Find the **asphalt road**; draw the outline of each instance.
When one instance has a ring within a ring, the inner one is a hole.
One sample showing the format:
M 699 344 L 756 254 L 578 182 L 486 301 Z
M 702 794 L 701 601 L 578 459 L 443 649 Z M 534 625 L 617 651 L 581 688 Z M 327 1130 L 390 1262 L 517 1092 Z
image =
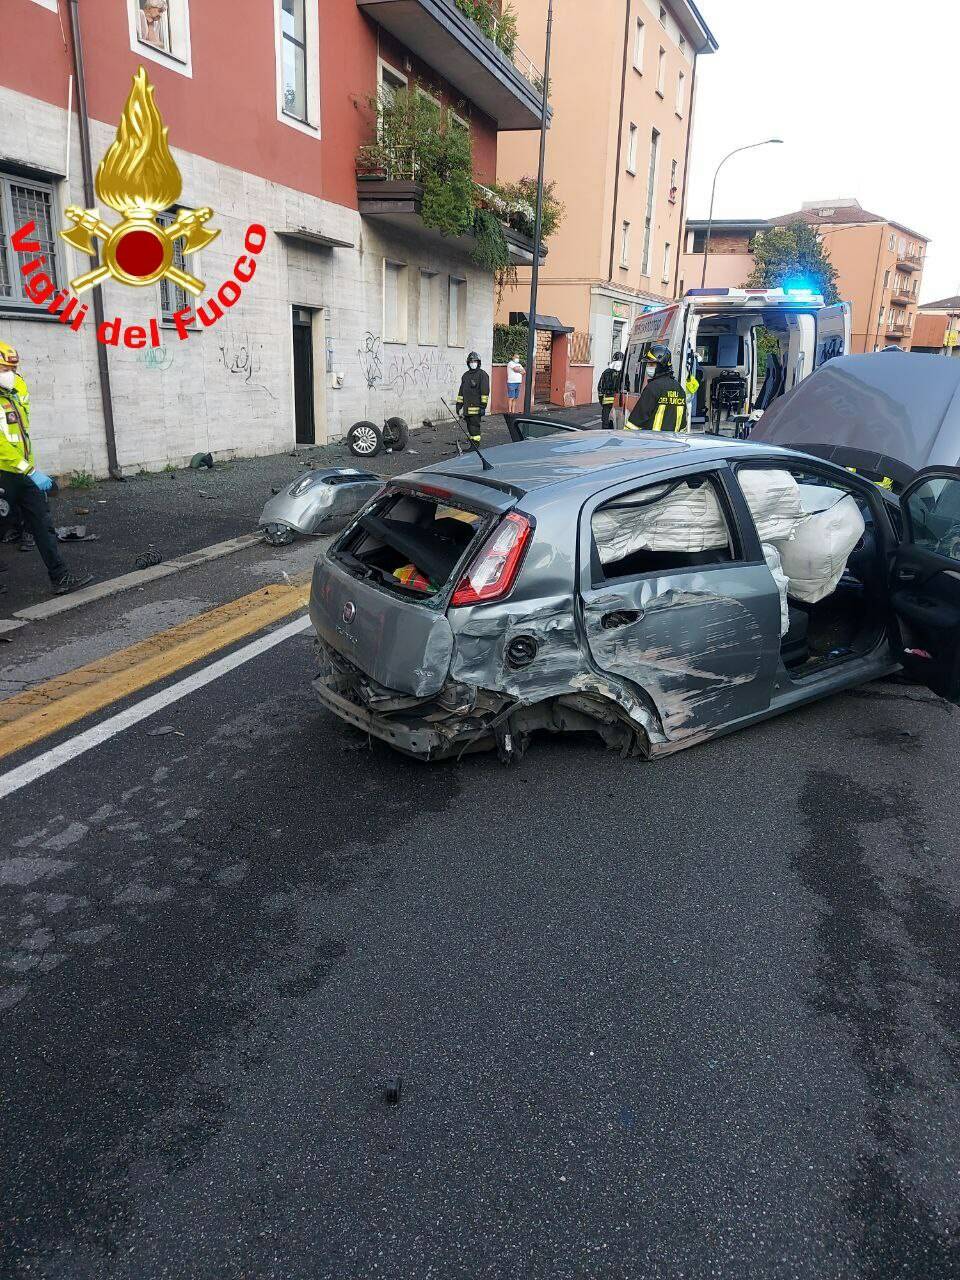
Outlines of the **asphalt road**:
M 621 760 L 587 737 L 540 741 L 513 770 L 486 756 L 429 768 L 366 744 L 312 701 L 313 642 L 306 631 L 5 800 L 0 926 L 4 945 L 0 1026 L 0 1275 L 59 1277 L 672 1277 L 960 1277 L 960 992 L 957 753 L 960 714 L 908 685 L 875 685 L 654 764 Z M 401 1074 L 400 1106 L 387 1105 L 383 1089 Z M 159 720 L 179 732 L 150 737 Z

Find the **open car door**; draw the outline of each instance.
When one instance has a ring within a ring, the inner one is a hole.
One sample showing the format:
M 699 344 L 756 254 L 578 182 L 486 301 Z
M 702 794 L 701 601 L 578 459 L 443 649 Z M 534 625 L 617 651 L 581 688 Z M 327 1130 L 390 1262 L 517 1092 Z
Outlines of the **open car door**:
M 528 417 L 521 415 L 505 415 L 506 423 L 512 441 L 517 442 L 530 439 L 537 439 L 560 433 L 571 432 L 578 433 L 585 428 L 567 423 L 561 423 L 540 416 Z
M 842 302 L 822 309 L 816 313 L 816 346 L 814 368 L 818 368 L 832 359 L 847 354 L 850 349 L 851 328 L 850 305 L 846 302 Z
M 902 541 L 895 554 L 892 570 L 891 603 L 901 625 L 903 640 L 902 662 L 912 677 L 941 696 L 955 703 L 960 702 L 960 468 L 940 466 L 921 470 L 899 496 L 903 521 Z

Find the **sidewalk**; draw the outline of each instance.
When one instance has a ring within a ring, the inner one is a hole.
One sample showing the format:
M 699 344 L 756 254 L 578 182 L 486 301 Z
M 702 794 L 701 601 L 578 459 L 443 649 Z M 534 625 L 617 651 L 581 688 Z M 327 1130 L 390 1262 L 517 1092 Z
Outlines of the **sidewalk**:
M 135 571 L 137 558 L 153 549 L 166 561 L 256 530 L 258 518 L 274 487 L 281 487 L 297 477 L 308 463 L 314 467 L 351 466 L 367 469 L 384 476 L 400 474 L 456 454 L 454 423 L 412 429 L 408 448 L 398 453 L 385 453 L 366 461 L 352 456 L 345 442 L 288 451 L 275 455 L 216 463 L 213 469 L 182 470 L 131 477 L 121 483 L 105 480 L 88 489 L 64 489 L 50 503 L 55 526 L 84 525 L 97 541 L 61 543 L 61 551 L 74 573 L 92 573 L 99 582 Z M 23 553 L 16 545 L 1 545 L 0 550 L 0 583 L 8 588 L 0 597 L 0 618 L 10 618 L 14 612 L 51 598 L 49 582 L 38 552 Z M 490 416 L 483 428 L 484 443 L 492 445 L 509 442 L 503 416 Z

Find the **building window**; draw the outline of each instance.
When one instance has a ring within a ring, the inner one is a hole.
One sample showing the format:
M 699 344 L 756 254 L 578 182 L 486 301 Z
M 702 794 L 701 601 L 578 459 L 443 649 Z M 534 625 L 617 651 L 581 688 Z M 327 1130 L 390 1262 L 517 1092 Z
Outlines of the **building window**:
M 891 270 L 887 269 L 884 274 L 883 284 L 883 288 L 886 289 L 889 284 L 890 275 L 890 271 Z
M 697 254 L 701 254 L 706 252 L 706 230 L 695 230 L 693 233 L 693 239 L 690 252 Z
M 173 323 L 174 314 L 181 310 L 192 310 L 193 299 L 184 289 L 167 279 L 162 279 L 159 283 L 160 309 L 161 318 L 164 323 Z M 199 255 L 191 255 L 189 267 L 185 260 L 182 238 L 175 242 L 171 266 L 199 277 Z M 180 211 L 177 206 L 157 215 L 157 221 L 162 227 L 171 225 Z M 195 319 L 191 327 L 198 327 Z
M 905 238 L 900 237 L 898 244 L 898 252 L 901 257 L 905 254 L 906 246 Z
M 383 341 L 387 343 L 406 343 L 408 326 L 407 320 L 408 310 L 407 285 L 408 270 L 406 264 L 384 260 L 384 298 Z
M 658 67 L 656 91 L 662 98 L 664 95 L 666 64 L 666 53 L 665 49 L 660 47 L 658 57 Z
M 676 98 L 675 109 L 677 115 L 682 116 L 684 112 L 685 104 L 685 76 L 681 70 L 678 75 L 676 90 Z
M 893 252 L 895 248 L 895 235 L 892 231 L 889 235 L 888 246 L 888 251 Z
M 160 63 L 183 74 L 191 75 L 189 0 L 127 0 L 131 47 L 134 53 Z
M 22 308 L 25 302 L 32 306 L 24 291 L 24 279 L 20 267 L 41 254 L 47 257 L 42 269 L 58 289 L 62 276 L 58 261 L 58 242 L 54 225 L 53 212 L 56 207 L 53 187 L 0 173 L 0 311 L 7 305 L 12 304 Z M 39 252 L 15 252 L 11 243 L 12 233 L 31 220 L 36 224 L 32 239 L 41 243 Z
M 447 339 L 448 346 L 455 347 L 463 347 L 465 343 L 467 288 L 467 280 L 451 276 L 449 281 Z
M 421 345 L 436 346 L 439 341 L 439 274 L 421 269 L 420 274 L 418 340 Z
M 633 63 L 635 69 L 642 74 L 645 37 L 645 25 L 642 19 L 637 18 L 636 23 L 634 42 Z
M 659 22 L 665 29 L 667 24 L 667 13 L 666 8 L 662 3 L 659 7 Z
M 678 191 L 678 161 L 674 158 L 671 163 L 670 185 L 668 193 L 668 197 L 672 204 L 676 202 Z
M 282 35 L 283 107 L 285 113 L 302 122 L 307 121 L 306 86 L 306 41 L 304 0 L 282 0 Z
M 622 226 L 621 252 L 620 259 L 620 266 L 626 269 L 629 265 L 629 255 L 630 221 L 623 221 Z
M 670 277 L 670 244 L 666 243 L 664 247 L 662 268 L 661 279 L 663 284 L 668 284 Z
M 419 103 L 425 107 L 438 132 L 439 132 L 441 124 L 443 112 L 441 102 L 434 96 L 422 88 L 417 88 L 416 94 Z
M 680 35 L 678 39 L 679 49 L 682 55 L 686 55 L 686 40 L 684 36 Z
M 285 124 L 314 136 L 319 136 L 320 105 L 319 84 L 319 29 L 318 6 L 314 0 L 274 0 L 277 73 L 278 118 Z
M 629 132 L 626 165 L 627 171 L 632 174 L 636 174 L 637 162 L 637 156 L 639 132 L 637 124 L 631 122 L 629 126 Z
M 452 109 L 448 109 L 447 116 L 449 128 L 460 129 L 469 136 L 470 130 L 469 122 L 455 113 Z
M 378 62 L 379 96 L 382 107 L 388 108 L 394 104 L 397 93 L 407 88 L 407 80 L 405 76 L 381 60 Z
M 647 203 L 645 212 L 644 231 L 644 241 L 641 274 L 649 277 L 651 269 L 650 255 L 651 251 L 653 220 L 655 204 L 655 187 L 658 163 L 660 136 L 659 132 L 654 128 L 651 135 L 651 146 L 648 179 Z

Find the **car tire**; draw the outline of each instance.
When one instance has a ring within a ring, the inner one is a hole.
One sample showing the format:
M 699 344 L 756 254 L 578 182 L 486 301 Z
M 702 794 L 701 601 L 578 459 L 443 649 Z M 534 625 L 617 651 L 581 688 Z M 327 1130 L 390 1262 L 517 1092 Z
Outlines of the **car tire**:
M 402 451 L 407 445 L 409 438 L 409 429 L 405 420 L 397 416 L 386 419 L 384 430 L 384 440 L 387 447 L 395 451 Z
M 364 420 L 353 424 L 347 434 L 347 439 L 350 450 L 355 456 L 366 458 L 372 457 L 382 452 L 384 445 L 384 435 L 380 428 L 373 422 Z

